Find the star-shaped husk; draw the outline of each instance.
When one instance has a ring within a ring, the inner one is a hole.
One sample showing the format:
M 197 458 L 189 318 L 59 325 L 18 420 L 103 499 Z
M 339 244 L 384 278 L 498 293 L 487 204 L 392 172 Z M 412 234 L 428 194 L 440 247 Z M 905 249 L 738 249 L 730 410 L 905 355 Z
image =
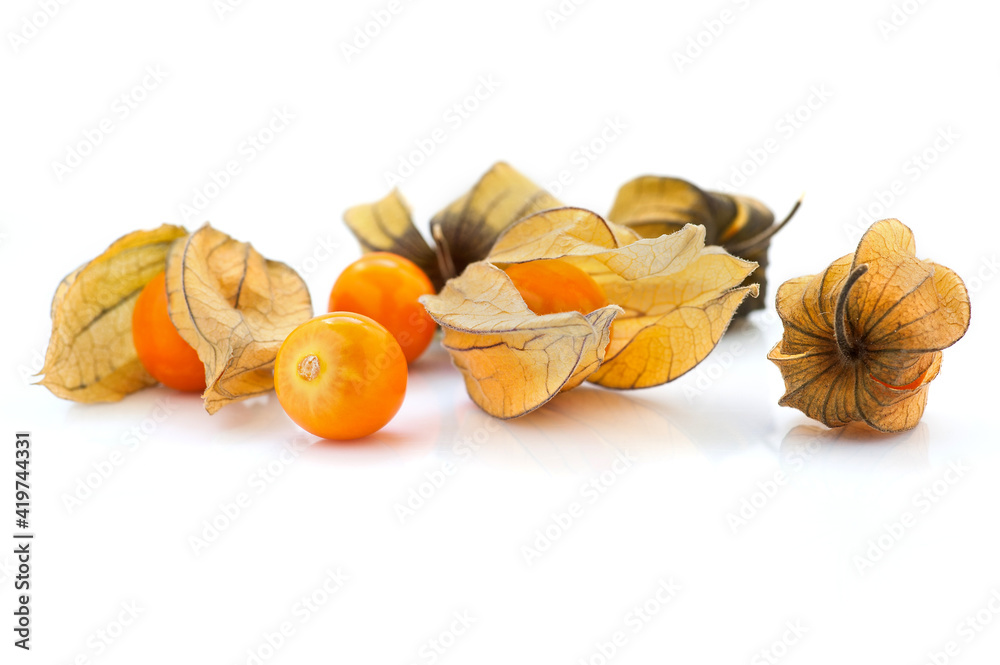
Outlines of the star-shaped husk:
M 838 259 L 821 274 L 791 279 L 780 286 L 775 303 L 784 325 L 784 336 L 768 355 L 784 376 L 786 391 L 780 401 L 833 428 L 860 420 L 878 431 L 893 432 L 913 428 L 920 421 L 927 399 L 928 387 L 941 368 L 942 350 L 957 342 L 968 329 L 970 317 L 969 295 L 962 281 L 953 271 L 936 263 L 916 258 L 914 237 L 909 228 L 893 218 L 874 223 L 860 241 L 855 253 Z
M 748 294 L 757 295 L 757 285 L 739 286 L 756 265 L 704 244 L 705 228 L 691 224 L 672 234 L 653 239 L 640 239 L 632 230 L 607 222 L 595 213 L 577 208 L 562 208 L 536 213 L 512 225 L 500 236 L 486 260 L 473 263 L 436 296 L 425 296 L 420 300 L 444 331 L 443 342 L 463 375 L 469 395 L 485 412 L 500 418 L 516 418 L 537 408 L 559 393 L 587 380 L 609 388 L 626 389 L 652 387 L 677 378 L 702 361 L 720 340 L 738 306 Z M 543 259 L 559 259 L 584 270 L 602 287 L 610 304 L 593 312 L 535 315 L 501 267 Z

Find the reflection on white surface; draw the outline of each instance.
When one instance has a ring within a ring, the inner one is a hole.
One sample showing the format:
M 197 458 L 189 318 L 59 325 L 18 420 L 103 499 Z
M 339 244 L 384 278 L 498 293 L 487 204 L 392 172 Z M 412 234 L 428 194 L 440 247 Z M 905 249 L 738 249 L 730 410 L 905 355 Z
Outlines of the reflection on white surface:
M 863 425 L 850 425 L 842 428 L 830 429 L 820 425 L 802 425 L 794 427 L 781 441 L 780 458 L 784 464 L 787 459 L 803 460 L 803 467 L 822 468 L 835 472 L 843 472 L 850 469 L 860 476 L 906 475 L 926 470 L 929 466 L 929 429 L 926 423 L 921 423 L 912 430 L 896 434 L 886 434 L 871 430 Z
M 552 473 L 568 472 L 584 474 L 603 469 L 621 453 L 626 452 L 640 459 L 664 456 L 688 455 L 696 452 L 690 439 L 664 415 L 623 393 L 585 386 L 560 395 L 545 406 L 521 418 L 510 421 L 496 421 L 477 409 L 468 409 L 455 434 L 460 438 L 482 432 L 488 434 L 477 457 L 480 463 L 515 469 L 540 470 Z

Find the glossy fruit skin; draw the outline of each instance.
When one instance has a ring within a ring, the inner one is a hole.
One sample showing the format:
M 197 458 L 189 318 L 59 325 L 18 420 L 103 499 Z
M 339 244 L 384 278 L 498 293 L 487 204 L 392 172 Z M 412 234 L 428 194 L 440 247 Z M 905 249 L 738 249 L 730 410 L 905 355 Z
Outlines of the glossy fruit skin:
M 575 311 L 586 314 L 608 305 L 608 301 L 602 289 L 586 272 L 566 261 L 550 259 L 543 259 L 520 264 L 512 264 L 504 270 L 520 293 L 530 310 L 536 314 L 541 315 Z
M 286 338 L 276 357 L 274 374 L 276 394 L 284 410 L 293 421 L 308 432 L 327 439 L 344 440 L 360 438 L 378 431 L 392 419 L 402 404 L 407 386 L 407 363 L 401 347 L 388 330 L 368 317 L 350 312 L 335 312 L 317 317 L 299 326 Z
M 388 252 L 375 252 L 367 254 L 347 267 L 337 279 L 330 294 L 328 312 L 343 311 L 354 312 L 371 318 L 389 330 L 402 348 L 408 363 L 412 363 L 426 350 L 434 336 L 436 324 L 417 299 L 421 296 L 435 294 L 432 282 L 417 265 L 405 258 Z
M 140 360 L 148 372 L 162 384 L 179 391 L 200 392 L 206 389 L 205 369 L 195 350 L 180 335 L 169 317 L 167 295 L 165 284 L 165 273 L 161 272 L 145 286 L 136 301 L 132 319 L 132 332 L 133 342 Z

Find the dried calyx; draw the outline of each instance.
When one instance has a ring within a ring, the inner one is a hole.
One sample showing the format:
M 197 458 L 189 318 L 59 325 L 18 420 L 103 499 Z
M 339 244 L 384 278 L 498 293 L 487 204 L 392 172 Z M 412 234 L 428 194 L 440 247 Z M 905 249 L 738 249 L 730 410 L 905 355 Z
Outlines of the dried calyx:
M 513 223 L 536 212 L 558 207 L 562 204 L 546 191 L 506 163 L 498 162 L 478 180 L 470 190 L 435 215 L 430 222 L 430 232 L 435 247 L 430 246 L 415 226 L 409 206 L 398 191 L 394 190 L 381 200 L 352 207 L 344 213 L 344 220 L 365 252 L 389 251 L 411 260 L 426 273 L 438 292 L 449 279 L 459 275 L 470 264 L 485 258 L 499 235 Z
M 104 253 L 67 276 L 57 288 L 52 307 L 52 332 L 40 383 L 60 397 L 80 402 L 114 402 L 131 393 L 157 383 L 140 362 L 133 342 L 132 317 L 138 295 L 153 277 L 164 271 L 170 320 L 204 365 L 207 387 L 202 397 L 210 414 L 227 404 L 269 391 L 273 386 L 272 368 L 278 348 L 289 332 L 313 314 L 305 281 L 290 267 L 264 258 L 248 244 L 240 242 L 207 225 L 191 234 L 181 227 L 165 225 L 155 230 L 130 233 L 113 243 Z
M 896 219 L 879 220 L 864 234 L 854 254 L 841 257 L 821 273 L 789 280 L 779 288 L 775 304 L 784 325 L 784 337 L 767 355 L 779 367 L 787 389 L 779 404 L 791 406 L 832 427 L 860 421 L 877 430 L 891 432 L 912 429 L 921 419 L 927 400 L 929 386 L 940 370 L 943 350 L 958 341 L 967 331 L 970 317 L 969 295 L 961 279 L 945 266 L 916 258 L 913 233 Z
M 758 283 L 762 294 L 766 292 L 769 245 L 773 236 L 787 225 L 795 215 L 801 204 L 801 197 L 781 222 L 775 223 L 774 213 L 758 200 L 747 196 L 704 190 L 680 178 L 656 176 L 641 176 L 630 181 L 620 188 L 609 215 L 609 220 L 628 227 L 642 237 L 654 238 L 666 233 L 676 232 L 686 224 L 699 224 L 706 228 L 706 244 L 722 246 L 730 254 L 758 263 L 758 267 L 747 279 L 745 284 Z M 747 299 L 736 313 L 738 317 L 764 307 L 764 298 Z
M 739 286 L 757 265 L 729 255 L 719 247 L 705 247 L 705 227 L 692 225 L 654 239 L 641 239 L 631 230 L 608 222 L 593 212 L 576 208 L 562 208 L 540 212 L 516 223 L 500 236 L 486 260 L 470 264 L 460 276 L 448 282 L 439 295 L 420 299 L 444 332 L 443 342 L 464 377 L 469 395 L 483 410 L 501 419 L 524 415 L 562 392 L 588 381 L 610 388 L 625 389 L 652 387 L 675 379 L 697 365 L 717 344 L 742 300 L 757 293 L 756 285 Z M 504 268 L 555 260 L 568 264 L 602 291 L 604 298 L 588 299 L 599 307 L 589 312 L 567 311 L 541 315 L 532 311 Z

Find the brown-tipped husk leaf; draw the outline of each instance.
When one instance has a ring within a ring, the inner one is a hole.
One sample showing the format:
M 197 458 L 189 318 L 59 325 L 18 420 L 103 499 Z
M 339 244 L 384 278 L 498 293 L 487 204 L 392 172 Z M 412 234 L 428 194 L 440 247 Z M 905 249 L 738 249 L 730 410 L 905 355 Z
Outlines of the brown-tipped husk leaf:
M 354 206 L 344 213 L 345 222 L 366 252 L 386 251 L 398 254 L 416 263 L 430 278 L 436 290 L 440 290 L 447 280 L 458 275 L 471 263 L 484 259 L 500 233 L 514 222 L 532 213 L 560 206 L 559 201 L 507 163 L 497 162 L 471 189 L 433 217 L 430 224 L 433 247 L 423 237 L 413 222 L 411 211 L 400 193 L 394 190 L 378 202 Z

